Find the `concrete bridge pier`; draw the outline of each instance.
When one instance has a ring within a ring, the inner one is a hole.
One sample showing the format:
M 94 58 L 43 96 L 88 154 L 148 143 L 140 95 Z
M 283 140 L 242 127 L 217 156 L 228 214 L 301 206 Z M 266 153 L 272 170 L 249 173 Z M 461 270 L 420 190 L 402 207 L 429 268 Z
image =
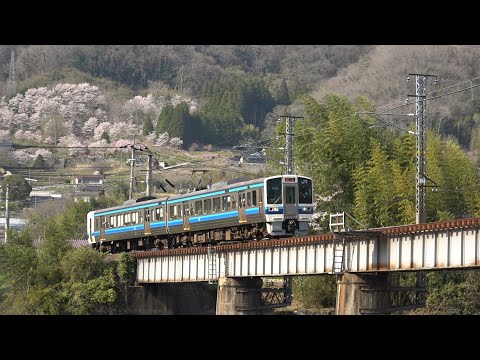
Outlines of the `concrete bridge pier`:
M 145 284 L 142 286 L 134 286 L 126 287 L 125 292 L 125 314 L 138 315 L 213 315 L 215 310 L 215 292 L 210 286 L 205 283 L 163 283 L 161 284 Z
M 337 294 L 335 315 L 353 315 L 376 314 L 387 314 L 392 305 L 389 294 L 389 277 L 387 273 L 365 274 L 359 274 L 346 273 L 337 276 Z
M 261 289 L 263 281 L 260 277 L 252 277 L 234 278 L 220 277 L 218 284 L 216 311 L 216 315 L 258 315 L 262 314 L 261 305 Z

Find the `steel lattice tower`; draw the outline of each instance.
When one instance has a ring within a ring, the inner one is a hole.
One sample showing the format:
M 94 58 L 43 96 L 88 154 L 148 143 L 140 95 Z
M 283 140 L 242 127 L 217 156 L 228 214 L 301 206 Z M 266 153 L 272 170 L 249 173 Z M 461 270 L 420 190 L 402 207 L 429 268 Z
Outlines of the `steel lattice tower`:
M 11 59 L 10 63 L 9 76 L 7 84 L 7 96 L 9 97 L 16 93 L 16 89 L 15 70 L 15 54 L 13 49 L 11 52 Z

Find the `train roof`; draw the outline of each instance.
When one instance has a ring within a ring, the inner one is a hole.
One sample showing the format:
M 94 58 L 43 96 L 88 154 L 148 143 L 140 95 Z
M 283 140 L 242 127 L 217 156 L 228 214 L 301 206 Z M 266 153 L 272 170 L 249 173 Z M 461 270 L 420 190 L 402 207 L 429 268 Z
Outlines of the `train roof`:
M 223 190 L 242 190 L 247 189 L 247 186 L 258 185 L 254 187 L 262 186 L 264 180 L 287 175 L 276 175 L 269 177 L 265 177 L 249 180 L 244 180 L 244 178 L 240 178 L 229 180 L 223 183 L 216 183 L 207 189 L 169 196 L 165 196 L 158 198 L 148 199 L 146 197 L 134 200 L 128 200 L 122 205 L 109 208 L 95 210 L 95 214 L 117 210 L 129 207 L 133 209 L 142 208 L 146 205 L 165 202 L 165 201 L 172 202 L 175 200 L 175 204 L 183 199 L 193 200 L 206 197 L 210 193 L 216 193 L 216 195 L 221 195 Z M 302 175 L 291 175 L 296 176 L 307 177 Z M 146 199 L 143 202 L 142 199 Z

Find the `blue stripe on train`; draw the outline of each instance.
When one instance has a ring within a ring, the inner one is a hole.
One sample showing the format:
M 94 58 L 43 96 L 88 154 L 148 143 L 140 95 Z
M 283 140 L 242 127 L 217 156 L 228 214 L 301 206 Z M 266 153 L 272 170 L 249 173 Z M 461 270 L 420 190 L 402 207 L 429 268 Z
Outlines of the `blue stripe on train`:
M 195 217 L 190 218 L 188 222 L 192 223 L 205 222 L 235 217 L 238 216 L 238 211 L 232 211 L 223 213 L 216 214 L 212 214 Z M 116 228 L 106 230 L 106 234 L 110 234 L 124 232 L 143 230 L 145 225 L 140 224 L 139 225 Z M 154 222 L 150 223 L 150 228 L 160 228 L 165 227 L 165 221 L 161 221 L 159 222 Z M 246 214 L 249 215 L 259 214 L 259 208 L 259 207 L 246 209 Z M 171 220 L 168 222 L 169 226 L 175 226 L 183 224 L 183 219 L 177 219 L 175 220 Z M 92 234 L 95 236 L 99 236 L 101 232 L 96 231 Z

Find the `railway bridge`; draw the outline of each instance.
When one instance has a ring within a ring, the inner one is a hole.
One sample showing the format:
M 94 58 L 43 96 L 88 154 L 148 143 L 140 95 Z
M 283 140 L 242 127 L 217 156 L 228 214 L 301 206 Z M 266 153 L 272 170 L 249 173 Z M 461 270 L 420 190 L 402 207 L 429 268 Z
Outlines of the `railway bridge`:
M 425 270 L 458 269 L 480 268 L 480 246 L 479 242 L 480 218 L 470 218 L 457 220 L 373 229 L 365 231 L 339 231 L 332 234 L 298 237 L 242 243 L 222 244 L 217 246 L 182 248 L 169 250 L 137 252 L 131 254 L 137 258 L 137 284 L 200 282 L 218 283 L 216 313 L 221 314 L 260 314 L 265 308 L 289 305 L 291 301 L 291 291 L 290 276 L 335 274 L 337 278 L 337 289 L 336 314 L 354 314 L 385 313 L 425 306 Z M 395 286 L 390 280 L 390 274 L 403 271 L 416 271 L 416 285 L 408 287 Z M 276 279 L 283 277 L 283 287 L 263 287 L 261 282 L 269 283 L 268 278 Z

